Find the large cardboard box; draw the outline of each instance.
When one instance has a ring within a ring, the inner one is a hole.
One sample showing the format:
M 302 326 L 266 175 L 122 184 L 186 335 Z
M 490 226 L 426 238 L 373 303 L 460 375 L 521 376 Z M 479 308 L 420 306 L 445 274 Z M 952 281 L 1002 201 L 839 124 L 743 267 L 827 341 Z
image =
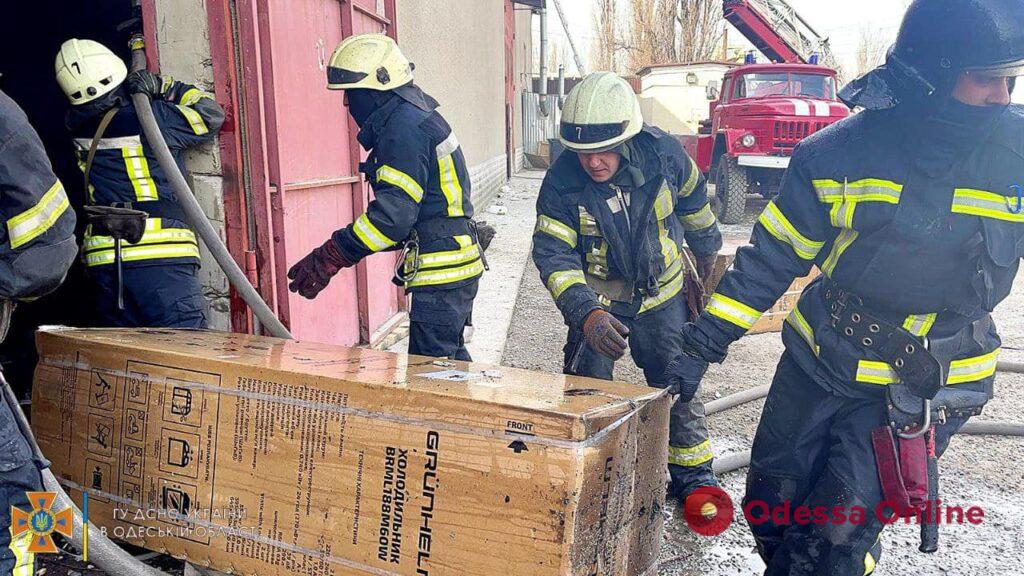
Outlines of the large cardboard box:
M 790 315 L 805 287 L 819 276 L 821 271 L 814 267 L 809 275 L 795 280 L 779 300 L 768 310 L 760 318 L 747 333 L 752 334 L 778 332 L 782 330 L 786 318 Z M 748 243 L 735 238 L 725 238 L 723 247 L 718 256 L 710 279 L 705 286 L 708 296 L 713 293 L 719 282 L 726 272 L 731 268 L 734 261 L 737 249 Z
M 41 357 L 33 393 L 33 428 L 57 475 L 77 500 L 88 489 L 92 521 L 113 537 L 235 574 L 286 575 L 636 575 L 653 570 L 660 545 L 665 491 L 668 397 L 658 390 L 608 382 L 279 339 L 200 331 L 52 329 L 41 330 L 36 338 Z

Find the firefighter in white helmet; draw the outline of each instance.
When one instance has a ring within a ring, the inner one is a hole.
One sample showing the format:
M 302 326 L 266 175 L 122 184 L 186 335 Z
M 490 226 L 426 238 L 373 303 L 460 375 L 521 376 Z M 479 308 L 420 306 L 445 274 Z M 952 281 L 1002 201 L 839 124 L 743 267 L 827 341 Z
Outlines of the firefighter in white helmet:
M 723 241 L 709 204 L 703 176 L 675 138 L 658 129 L 644 125 L 638 100 L 630 85 L 615 74 L 601 72 L 590 74 L 568 94 L 562 114 L 559 138 L 566 148 L 545 176 L 537 203 L 538 218 L 534 237 L 533 258 L 570 331 L 565 349 L 565 372 L 585 376 L 612 379 L 614 362 L 623 356 L 627 346 L 651 386 L 664 387 L 665 366 L 682 350 L 679 329 L 699 308 L 700 297 L 683 249 L 684 240 L 696 257 L 700 276 L 707 277 Z M 712 471 L 712 453 L 700 400 L 673 404 L 670 431 L 670 467 L 673 493 L 684 497 L 697 487 L 717 484 Z
M 72 105 L 66 120 L 85 179 L 84 185 L 88 193 L 85 211 L 90 223 L 85 232 L 83 259 L 94 288 L 95 322 L 103 326 L 206 328 L 205 301 L 198 275 L 200 254 L 195 233 L 189 228 L 169 182 L 144 135 L 130 94 L 142 93 L 152 99 L 152 107 L 163 136 L 181 167 L 183 151 L 214 138 L 224 120 L 224 113 L 211 94 L 193 86 L 144 70 L 128 73 L 123 60 L 101 44 L 90 40 L 71 39 L 63 44 L 55 60 L 56 79 Z
M 290 289 L 309 299 L 315 298 L 338 272 L 379 251 L 402 249 L 394 280 L 412 294 L 409 353 L 466 360 L 471 359 L 462 337 L 485 266 L 472 215 L 471 190 L 463 152 L 451 127 L 436 110 L 438 103 L 413 83 L 413 67 L 392 39 L 382 34 L 365 34 L 347 38 L 334 51 L 327 70 L 328 89 L 345 91 L 345 105 L 360 129 L 358 141 L 370 154 L 360 167 L 376 194 L 364 213 L 294 265 L 289 271 Z

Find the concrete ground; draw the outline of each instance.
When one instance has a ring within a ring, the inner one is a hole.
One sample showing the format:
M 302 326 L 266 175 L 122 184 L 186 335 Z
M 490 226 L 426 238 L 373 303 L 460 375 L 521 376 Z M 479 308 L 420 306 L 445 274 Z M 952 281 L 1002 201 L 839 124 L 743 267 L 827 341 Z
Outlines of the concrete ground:
M 980 506 L 985 514 L 982 525 L 942 526 L 940 552 L 929 556 L 918 552 L 918 528 L 904 525 L 887 528 L 883 535 L 885 554 L 876 575 L 912 574 L 922 576 L 953 574 L 973 575 L 1024 574 L 1024 505 L 1017 499 L 1024 491 L 1024 439 L 957 436 L 942 461 L 942 500 L 947 505 Z M 720 536 L 709 538 L 696 535 L 685 526 L 678 503 L 668 508 L 660 569 L 661 575 L 742 576 L 759 574 L 764 570 L 739 509 L 731 527 Z M 529 265 L 522 279 L 502 363 L 506 365 L 553 372 L 560 371 L 566 327 L 533 266 Z M 702 393 L 706 401 L 769 382 L 783 348 L 778 333 L 747 336 L 732 346 L 728 359 L 721 365 L 712 365 L 705 379 Z M 750 447 L 763 402 L 759 401 L 709 417 L 714 452 L 723 455 Z M 1004 360 L 1024 360 L 1024 276 L 1017 280 L 1013 294 L 997 311 L 997 320 L 1004 338 Z M 979 419 L 1024 421 L 1024 375 L 1001 375 L 997 382 L 996 396 Z M 765 201 L 750 198 L 745 224 L 723 227 L 726 234 L 746 239 Z M 722 476 L 723 486 L 737 504 L 741 500 L 745 481 L 745 470 Z M 625 359 L 616 366 L 616 379 L 644 385 L 643 375 L 630 360 Z

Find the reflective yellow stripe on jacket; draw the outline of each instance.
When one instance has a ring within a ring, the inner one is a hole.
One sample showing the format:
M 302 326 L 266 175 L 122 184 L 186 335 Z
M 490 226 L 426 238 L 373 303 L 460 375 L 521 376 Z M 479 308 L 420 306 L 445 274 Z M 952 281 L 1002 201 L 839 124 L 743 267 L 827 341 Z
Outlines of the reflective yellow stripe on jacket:
M 797 305 L 786 319 L 787 322 L 807 344 L 816 356 L 820 355 L 820 348 L 817 344 L 813 330 L 799 309 L 799 305 Z
M 560 295 L 571 286 L 579 284 L 586 285 L 586 280 L 582 270 L 566 270 L 554 272 L 550 275 L 547 281 L 547 287 L 553 298 L 557 300 Z
M 925 336 L 929 333 L 935 322 L 937 317 L 935 312 L 930 314 L 916 315 L 909 315 L 904 322 L 903 328 L 916 336 L 921 337 Z
M 434 268 L 440 268 L 457 266 L 469 263 L 480 258 L 480 251 L 478 246 L 469 235 L 461 235 L 453 237 L 460 247 L 454 250 L 417 255 L 411 252 L 406 257 L 406 266 L 410 268 L 415 267 L 422 271 Z
M 34 563 L 35 557 L 34 553 L 29 552 L 29 548 L 32 543 L 33 535 L 32 531 L 27 531 L 18 536 L 13 536 L 13 528 L 7 527 L 10 537 L 9 550 L 14 554 L 14 565 L 12 569 L 11 576 L 32 576 L 34 573 Z
M 686 231 L 693 232 L 706 229 L 716 224 L 717 220 L 711 208 L 710 203 L 706 203 L 701 209 L 694 213 L 679 217 L 681 222 Z
M 69 200 L 61 183 L 58 179 L 35 205 L 7 220 L 8 235 L 11 248 L 15 249 L 27 244 L 47 231 L 69 208 Z
M 204 135 L 209 133 L 209 128 L 200 114 L 196 110 L 184 105 L 176 105 L 176 107 L 186 120 L 196 135 Z
M 711 296 L 710 301 L 706 309 L 709 313 L 747 331 L 759 320 L 763 313 L 756 310 L 738 301 L 723 295 L 716 293 Z
M 143 147 L 139 146 L 130 146 L 121 148 L 128 176 L 135 193 L 138 202 L 159 200 L 157 187 L 151 175 L 149 165 Z
M 570 248 L 576 248 L 578 239 L 576 231 L 570 227 L 555 219 L 544 215 L 540 215 L 537 220 L 536 227 L 536 231 L 544 233 L 557 239 L 561 240 L 570 246 Z
M 135 245 L 122 242 L 121 256 L 123 261 L 128 262 L 157 259 L 176 258 L 200 258 L 200 253 L 195 233 L 191 230 L 183 228 L 163 228 L 161 218 L 149 218 L 146 223 L 146 229 L 141 241 Z M 108 236 L 93 236 L 88 229 L 83 247 L 85 265 L 92 266 L 111 264 L 115 262 L 115 240 Z
M 850 182 L 845 180 L 841 183 L 834 180 L 826 179 L 813 180 L 812 184 L 821 202 L 831 204 L 830 219 L 832 226 L 841 230 L 834 242 L 829 253 L 821 267 L 826 276 L 831 277 L 842 254 L 851 246 L 858 236 L 858 232 L 853 229 L 853 219 L 858 204 L 862 202 L 879 202 L 893 204 L 898 204 L 901 196 L 903 185 L 892 181 L 875 178 L 868 178 Z
M 685 284 L 685 272 L 681 259 L 677 259 L 659 278 L 659 293 L 655 296 L 645 297 L 638 312 L 640 313 L 647 312 L 668 301 L 680 293 Z
M 1016 196 L 1008 196 L 986 191 L 971 189 L 955 189 L 953 203 L 951 209 L 953 213 L 972 215 L 1019 223 L 1024 223 L 1024 211 L 1015 214 L 1012 210 L 1016 210 L 1017 202 Z
M 421 270 L 416 274 L 415 278 L 405 285 L 409 288 L 447 284 L 469 279 L 484 273 L 484 267 L 482 261 L 478 259 L 469 264 L 463 266 L 446 268 L 434 270 Z
M 464 216 L 463 203 L 463 189 L 456 170 L 453 154 L 460 147 L 454 132 L 450 132 L 448 137 L 435 148 L 439 167 L 441 188 L 448 204 L 447 212 L 449 217 L 457 217 Z
M 418 203 L 423 199 L 424 192 L 421 186 L 409 175 L 397 169 L 387 165 L 384 165 L 378 168 L 376 175 L 378 182 L 386 182 L 398 187 L 407 193 L 414 202 Z
M 690 165 L 690 171 L 687 180 L 682 185 L 678 194 L 679 198 L 686 198 L 695 191 L 699 181 L 700 171 L 695 162 L 692 158 L 689 159 Z
M 357 218 L 353 226 L 353 232 L 356 236 L 367 248 L 373 252 L 379 252 L 388 248 L 396 244 L 396 241 L 389 238 L 375 226 L 365 212 Z
M 989 353 L 979 356 L 951 361 L 945 384 L 952 385 L 977 381 L 990 377 L 995 373 L 1000 349 L 996 349 Z M 856 376 L 856 381 L 870 384 L 887 385 L 899 382 L 899 377 L 889 364 L 877 361 L 861 360 L 858 364 Z
M 824 242 L 814 241 L 801 234 L 777 206 L 773 200 L 767 206 L 759 218 L 759 222 L 773 237 L 790 246 L 797 256 L 805 260 L 814 260 L 824 245 Z

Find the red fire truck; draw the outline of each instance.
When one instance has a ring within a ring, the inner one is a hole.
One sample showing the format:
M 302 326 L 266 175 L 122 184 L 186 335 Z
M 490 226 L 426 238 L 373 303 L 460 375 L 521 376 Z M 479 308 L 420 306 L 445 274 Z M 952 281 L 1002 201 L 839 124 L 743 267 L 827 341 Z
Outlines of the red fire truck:
M 746 64 L 726 72 L 720 89 L 709 89 L 710 119 L 701 122 L 699 134 L 679 137 L 687 151 L 716 188 L 714 204 L 716 214 L 721 222 L 733 225 L 744 216 L 746 194 L 757 193 L 769 198 L 775 194 L 794 147 L 804 138 L 848 116 L 851 111 L 837 99 L 837 78 L 827 40 L 821 37 L 783 0 L 724 0 L 724 17 L 773 63 L 757 64 L 749 55 Z

